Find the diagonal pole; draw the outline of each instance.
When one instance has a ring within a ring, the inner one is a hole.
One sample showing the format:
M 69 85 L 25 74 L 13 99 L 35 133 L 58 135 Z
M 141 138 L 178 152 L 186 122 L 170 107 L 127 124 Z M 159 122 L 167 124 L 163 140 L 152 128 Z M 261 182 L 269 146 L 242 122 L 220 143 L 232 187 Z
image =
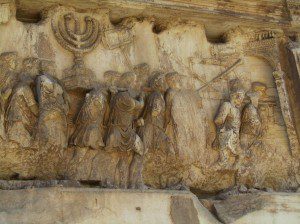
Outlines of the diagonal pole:
M 206 83 L 201 87 L 196 91 L 200 91 L 199 92 L 214 82 L 220 79 L 231 72 L 234 69 L 239 65 L 242 63 L 242 59 L 238 59 L 238 60 L 224 71 L 222 72 L 217 76 L 208 82 Z

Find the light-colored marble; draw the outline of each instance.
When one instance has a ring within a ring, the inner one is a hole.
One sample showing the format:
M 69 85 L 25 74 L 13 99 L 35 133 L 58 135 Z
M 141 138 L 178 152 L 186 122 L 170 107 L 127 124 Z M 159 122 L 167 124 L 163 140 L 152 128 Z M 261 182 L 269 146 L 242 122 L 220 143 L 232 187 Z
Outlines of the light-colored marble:
M 192 193 L 175 191 L 153 191 L 149 190 L 145 191 L 127 190 L 110 190 L 91 188 L 68 188 L 57 187 L 50 188 L 19 190 L 0 190 L 0 223 L 4 224 L 21 223 L 27 224 L 32 223 L 42 223 L 46 224 L 55 223 L 89 224 L 93 223 L 106 224 L 181 224 L 185 223 L 194 224 L 215 224 L 219 223 L 199 202 L 197 198 Z

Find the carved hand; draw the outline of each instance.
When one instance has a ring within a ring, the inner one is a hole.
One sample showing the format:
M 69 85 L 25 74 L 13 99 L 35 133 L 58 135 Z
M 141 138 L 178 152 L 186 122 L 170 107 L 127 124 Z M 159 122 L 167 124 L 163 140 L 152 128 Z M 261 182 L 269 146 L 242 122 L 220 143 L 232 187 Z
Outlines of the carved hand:
M 140 126 L 144 126 L 144 120 L 145 119 L 141 118 L 137 120 L 137 126 L 142 127 Z
M 111 86 L 110 85 L 109 90 L 112 94 L 116 94 L 118 91 L 117 87 L 115 86 Z

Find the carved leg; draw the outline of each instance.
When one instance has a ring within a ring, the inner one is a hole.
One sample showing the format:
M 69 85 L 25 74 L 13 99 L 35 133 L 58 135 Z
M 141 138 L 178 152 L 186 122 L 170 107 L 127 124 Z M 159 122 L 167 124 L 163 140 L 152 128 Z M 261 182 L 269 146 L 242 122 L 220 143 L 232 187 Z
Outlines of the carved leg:
M 220 158 L 219 165 L 222 167 L 226 167 L 228 166 L 229 158 L 229 150 L 228 148 L 224 148 L 222 149 L 221 147 L 220 152 Z
M 22 122 L 16 122 L 8 128 L 8 134 L 9 140 L 13 141 L 19 144 L 23 147 L 27 148 L 31 146 L 31 141 L 32 141 L 30 133 L 26 130 Z
M 114 178 L 114 186 L 115 188 L 119 188 L 120 186 L 120 171 L 119 173 L 120 167 L 119 169 L 120 165 L 120 160 L 119 160 L 116 165 L 115 173 Z
M 129 176 L 130 186 L 128 186 L 132 189 L 139 188 L 139 189 L 144 187 L 142 176 L 143 162 L 143 156 L 139 155 L 140 154 L 135 153 L 133 157 L 132 161 L 130 165 L 130 178 Z
M 125 155 L 121 155 L 120 159 L 117 165 L 117 168 L 119 172 L 119 187 L 123 189 L 126 189 L 127 187 L 128 173 L 127 156 Z

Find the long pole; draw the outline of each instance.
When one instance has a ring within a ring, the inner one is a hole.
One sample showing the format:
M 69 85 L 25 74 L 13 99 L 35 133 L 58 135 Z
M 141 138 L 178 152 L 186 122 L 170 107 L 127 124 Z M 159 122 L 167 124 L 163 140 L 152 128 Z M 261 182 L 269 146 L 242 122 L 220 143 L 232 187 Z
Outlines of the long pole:
M 217 76 L 208 82 L 206 83 L 196 91 L 200 91 L 202 90 L 208 86 L 212 83 L 221 78 L 225 75 L 229 74 L 234 68 L 241 64 L 242 60 L 243 59 L 238 59 L 234 64 L 229 67 L 224 71 L 222 72 Z

